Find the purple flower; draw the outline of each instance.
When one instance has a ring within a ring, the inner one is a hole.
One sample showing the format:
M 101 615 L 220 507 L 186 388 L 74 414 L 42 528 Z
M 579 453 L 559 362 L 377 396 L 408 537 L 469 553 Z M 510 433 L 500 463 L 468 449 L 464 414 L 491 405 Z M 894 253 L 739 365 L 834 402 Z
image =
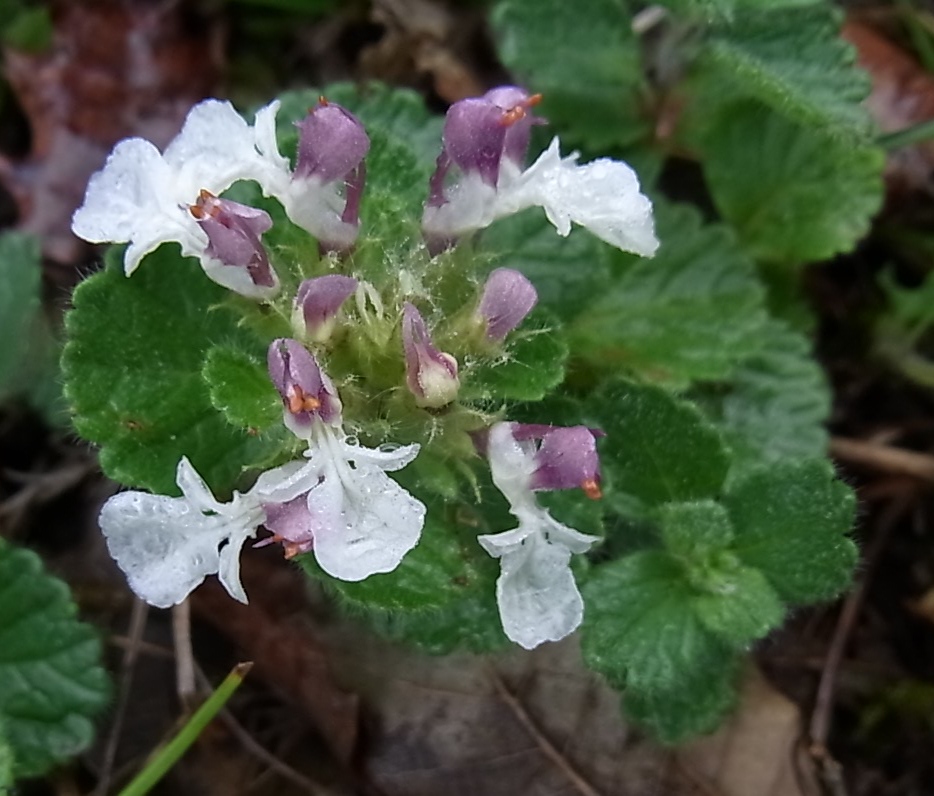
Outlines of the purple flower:
M 296 340 L 282 338 L 273 341 L 268 348 L 267 363 L 271 379 L 283 402 L 285 425 L 298 436 L 307 440 L 311 435 L 316 420 L 331 425 L 340 425 L 342 404 L 333 383 L 321 370 L 314 356 Z
M 206 274 L 214 281 L 239 293 L 255 298 L 268 298 L 278 291 L 279 283 L 260 238 L 273 225 L 270 216 L 264 211 L 228 200 L 218 198 L 206 190 L 202 190 L 195 204 L 190 206 L 190 212 L 207 236 L 208 242 L 202 261 Z
M 536 304 L 538 298 L 536 290 L 530 281 L 518 271 L 506 268 L 498 268 L 491 272 L 487 279 L 476 314 L 486 323 L 488 339 L 499 342 L 524 319 Z
M 352 277 L 335 274 L 304 280 L 298 289 L 295 301 L 293 316 L 293 327 L 299 331 L 299 335 L 306 337 L 315 342 L 323 342 L 330 337 L 339 310 L 344 301 L 354 292 L 358 284 L 358 280 Z
M 297 162 L 292 178 L 292 185 L 284 202 L 291 218 L 317 237 L 322 248 L 327 251 L 341 251 L 349 249 L 355 241 L 359 224 L 359 210 L 366 177 L 364 159 L 371 143 L 360 121 L 352 114 L 337 104 L 330 103 L 322 97 L 306 118 L 296 124 L 299 130 Z
M 285 558 L 289 559 L 313 549 L 314 536 L 307 504 L 307 492 L 284 503 L 271 503 L 263 505 L 266 519 L 263 525 L 274 535 L 257 543 L 253 547 L 262 547 L 275 543 L 282 543 Z
M 448 404 L 455 400 L 459 389 L 458 366 L 456 359 L 449 354 L 439 351 L 432 343 L 424 321 L 417 309 L 407 301 L 403 306 L 402 336 L 406 365 L 406 379 L 408 387 L 415 397 L 416 405 L 427 408 L 438 408 Z

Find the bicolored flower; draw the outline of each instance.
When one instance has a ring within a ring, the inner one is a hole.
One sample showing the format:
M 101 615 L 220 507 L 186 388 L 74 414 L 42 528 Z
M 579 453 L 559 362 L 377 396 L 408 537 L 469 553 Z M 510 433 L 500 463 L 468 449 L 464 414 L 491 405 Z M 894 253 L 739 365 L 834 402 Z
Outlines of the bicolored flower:
M 259 236 L 266 226 L 263 212 L 232 203 L 215 204 L 202 198 L 214 198 L 239 180 L 255 180 L 264 186 L 281 184 L 280 167 L 266 157 L 258 140 L 258 130 L 268 127 L 277 103 L 257 111 L 257 127 L 251 127 L 227 101 L 207 100 L 191 108 L 181 132 L 162 153 L 150 142 L 140 138 L 125 139 L 116 145 L 102 170 L 91 177 L 82 206 L 74 213 L 72 227 L 77 236 L 94 243 L 129 243 L 123 261 L 126 274 L 131 275 L 146 255 L 167 242 L 179 242 L 183 255 L 198 257 L 211 279 L 254 298 L 267 298 L 279 285 L 267 262 L 258 264 L 254 258 L 264 259 Z M 213 219 L 218 223 L 205 225 L 207 219 Z
M 605 158 L 579 166 L 577 152 L 562 158 L 557 137 L 533 165 L 524 170 L 522 164 L 528 147 L 531 124 L 540 121 L 527 113 L 536 99 L 517 87 L 500 87 L 478 98 L 463 100 L 451 106 L 445 120 L 442 151 L 430 184 L 430 193 L 423 217 L 423 230 L 431 251 L 438 252 L 464 235 L 486 227 L 497 220 L 530 207 L 541 206 L 560 235 L 568 236 L 573 222 L 585 227 L 603 240 L 623 250 L 651 257 L 658 245 L 654 232 L 651 201 L 641 193 L 636 173 L 625 163 Z M 461 173 L 453 183 L 449 184 L 452 166 Z
M 127 577 L 130 587 L 142 600 L 162 609 L 180 603 L 209 575 L 217 574 L 221 583 L 232 597 L 245 603 L 247 599 L 239 578 L 239 557 L 242 546 L 265 520 L 263 505 L 288 502 L 307 488 L 304 479 L 295 477 L 305 465 L 301 462 L 292 462 L 264 473 L 247 493 L 234 492 L 230 502 L 219 503 L 186 457 L 178 463 L 176 482 L 184 496 L 178 498 L 135 491 L 120 492 L 103 505 L 99 520 L 110 553 Z
M 506 268 L 498 268 L 491 272 L 486 281 L 476 314 L 481 321 L 485 323 L 487 339 L 494 341 L 502 341 L 510 331 L 517 327 L 534 307 L 538 299 L 537 291 L 529 280 L 519 271 Z
M 347 110 L 322 98 L 303 121 L 295 123 L 299 130 L 298 154 L 294 172 L 290 172 L 287 160 L 279 154 L 274 126 L 263 134 L 264 149 L 288 177 L 267 190 L 282 203 L 290 219 L 315 237 L 323 251 L 346 251 L 354 245 L 359 229 L 359 208 L 365 184 L 365 157 L 371 144 L 361 122 Z
M 272 511 L 267 505 L 267 528 L 284 544 L 287 556 L 311 550 L 322 569 L 336 579 L 359 581 L 375 573 L 393 571 L 419 540 L 425 517 L 425 506 L 385 474 L 410 464 L 420 450 L 417 444 L 390 449 L 370 449 L 345 436 L 340 417 L 341 406 L 332 382 L 319 366 L 314 356 L 296 341 L 283 339 L 272 342 L 268 356 L 271 377 L 282 399 L 286 426 L 310 445 L 305 455 L 310 461 L 303 472 L 306 488 L 302 498 Z
M 355 278 L 338 274 L 332 274 L 305 280 L 300 285 L 295 299 L 292 320 L 292 325 L 300 337 L 306 338 L 313 342 L 325 342 L 331 335 L 340 309 L 345 300 L 354 293 L 359 283 Z
M 458 364 L 454 357 L 437 349 L 432 343 L 424 319 L 412 303 L 406 302 L 403 307 L 402 326 L 402 337 L 406 366 L 406 383 L 415 398 L 416 405 L 427 408 L 439 408 L 448 404 L 455 400 L 459 389 Z
M 583 617 L 583 602 L 570 568 L 570 555 L 585 552 L 600 538 L 581 533 L 555 520 L 537 501 L 534 491 L 580 487 L 591 497 L 599 497 L 599 469 L 594 432 L 584 427 L 560 428 L 499 422 L 490 428 L 486 442 L 486 450 L 494 483 L 510 503 L 510 511 L 518 521 L 518 528 L 505 532 L 477 537 L 488 554 L 501 560 L 501 573 L 497 581 L 497 598 L 502 624 L 507 637 L 527 649 L 566 637 L 578 627 Z

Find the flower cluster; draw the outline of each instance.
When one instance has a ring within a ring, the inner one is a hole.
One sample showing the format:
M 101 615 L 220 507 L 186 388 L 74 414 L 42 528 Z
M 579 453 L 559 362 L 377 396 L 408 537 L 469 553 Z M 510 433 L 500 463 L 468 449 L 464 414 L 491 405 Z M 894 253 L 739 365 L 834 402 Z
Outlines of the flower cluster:
M 251 126 L 228 103 L 210 100 L 193 107 L 179 136 L 162 153 L 144 139 L 122 140 L 89 184 L 84 204 L 74 215 L 73 230 L 88 241 L 128 243 L 123 262 L 128 277 L 161 243 L 178 242 L 183 255 L 197 258 L 209 279 L 253 301 L 274 304 L 292 331 L 268 342 L 267 377 L 281 401 L 283 422 L 304 448 L 303 454 L 260 474 L 251 488 L 221 503 L 184 456 L 177 465 L 178 498 L 127 490 L 104 505 L 99 520 L 111 552 L 138 596 L 162 608 L 181 602 L 206 576 L 215 574 L 233 598 L 246 602 L 238 571 L 242 547 L 263 528 L 269 534 L 254 545 L 282 544 L 286 557 L 311 554 L 322 571 L 341 581 L 357 581 L 394 570 L 422 536 L 426 505 L 387 474 L 408 466 L 420 452 L 419 442 L 366 447 L 344 428 L 359 429 L 359 402 L 343 403 L 368 377 L 340 363 L 339 345 L 346 338 L 370 339 L 352 332 L 372 304 L 390 326 L 379 355 L 399 364 L 395 390 L 428 422 L 455 411 L 462 392 L 468 346 L 505 353 L 511 336 L 537 304 L 537 290 L 523 274 L 507 267 L 493 270 L 469 304 L 456 313 L 457 331 L 437 336 L 437 308 L 429 295 L 397 287 L 383 292 L 354 269 L 354 248 L 360 229 L 369 139 L 360 121 L 347 110 L 322 98 L 299 123 L 295 168 L 280 152 L 276 132 L 277 101 L 259 110 Z M 532 127 L 544 121 L 531 113 L 539 99 L 516 87 L 505 87 L 453 104 L 445 120 L 442 150 L 429 185 L 422 223 L 428 269 L 441 267 L 438 257 L 465 237 L 505 216 L 539 206 L 562 236 L 576 223 L 614 246 L 650 257 L 656 247 L 650 204 L 628 165 L 604 159 L 580 165 L 575 154 L 562 158 L 557 138 L 530 168 L 523 167 Z M 566 636 L 580 624 L 584 606 L 570 566 L 572 554 L 587 552 L 599 539 L 558 523 L 537 501 L 536 491 L 579 488 L 590 498 L 601 497 L 596 429 L 510 423 L 494 412 L 473 439 L 518 524 L 516 528 L 478 537 L 479 545 L 501 565 L 496 594 L 505 635 L 527 649 Z M 265 196 L 277 200 L 289 221 L 312 235 L 328 266 L 283 299 L 283 267 L 263 241 L 276 224 L 268 211 L 223 198 L 224 192 L 243 179 L 257 183 Z

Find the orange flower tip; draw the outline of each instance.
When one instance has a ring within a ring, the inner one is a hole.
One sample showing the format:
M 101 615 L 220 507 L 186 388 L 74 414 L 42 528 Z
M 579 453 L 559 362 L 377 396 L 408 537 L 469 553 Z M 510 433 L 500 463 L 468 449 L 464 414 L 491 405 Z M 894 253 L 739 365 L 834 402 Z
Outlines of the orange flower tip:
M 284 557 L 287 560 L 292 559 L 301 552 L 300 545 L 296 543 L 285 541 L 283 541 Z
M 320 107 L 321 106 L 328 106 L 329 104 L 328 100 L 327 99 L 324 95 L 319 95 L 318 102 Z
M 516 123 L 525 117 L 526 113 L 526 109 L 524 105 L 518 105 L 504 112 L 501 121 L 504 126 L 510 126 Z
M 599 485 L 595 479 L 587 479 L 581 483 L 581 488 L 589 499 L 596 500 L 602 498 L 602 492 Z
M 543 98 L 543 94 L 537 93 L 530 96 L 525 102 L 525 107 L 533 107 L 537 105 L 541 102 Z

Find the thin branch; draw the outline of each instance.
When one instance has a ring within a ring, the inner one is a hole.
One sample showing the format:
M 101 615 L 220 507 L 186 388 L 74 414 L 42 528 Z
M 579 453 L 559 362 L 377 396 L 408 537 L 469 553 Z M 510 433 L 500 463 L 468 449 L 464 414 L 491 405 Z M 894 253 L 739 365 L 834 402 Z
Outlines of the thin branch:
M 846 647 L 861 611 L 866 594 L 876 564 L 893 529 L 908 507 L 910 501 L 906 498 L 892 500 L 879 519 L 878 529 L 864 556 L 863 569 L 853 589 L 844 602 L 825 660 L 815 699 L 815 705 L 809 727 L 809 750 L 813 758 L 819 763 L 825 781 L 834 793 L 842 793 L 842 772 L 840 766 L 830 754 L 826 744 L 830 728 L 837 677 Z
M 99 779 L 94 792 L 95 796 L 106 796 L 109 789 L 117 750 L 122 733 L 123 724 L 129 702 L 129 697 L 132 678 L 141 645 L 148 614 L 148 605 L 139 598 L 135 598 L 132 605 L 127 644 L 122 659 L 118 695 L 110 731 L 107 740 Z
M 191 637 L 190 612 L 190 602 L 187 598 L 182 602 L 172 608 L 172 626 L 176 663 L 176 671 L 177 693 L 182 704 L 187 710 L 192 706 L 196 692 L 195 681 L 195 668 Z
M 600 796 L 599 792 L 583 778 L 566 758 L 539 729 L 518 698 L 509 691 L 498 673 L 490 668 L 489 675 L 490 679 L 498 695 L 510 709 L 517 720 L 521 723 L 540 749 L 566 777 L 578 792 L 584 796 Z
M 835 437 L 830 440 L 830 454 L 836 458 L 851 463 L 866 466 L 879 471 L 911 476 L 930 483 L 934 483 L 934 456 L 900 448 L 852 438 Z

